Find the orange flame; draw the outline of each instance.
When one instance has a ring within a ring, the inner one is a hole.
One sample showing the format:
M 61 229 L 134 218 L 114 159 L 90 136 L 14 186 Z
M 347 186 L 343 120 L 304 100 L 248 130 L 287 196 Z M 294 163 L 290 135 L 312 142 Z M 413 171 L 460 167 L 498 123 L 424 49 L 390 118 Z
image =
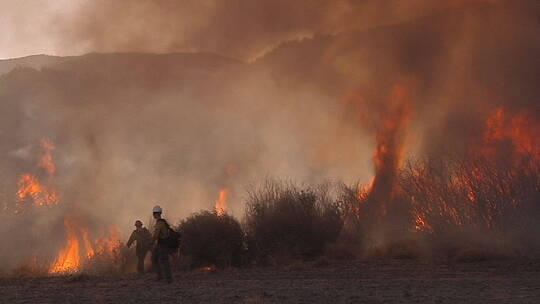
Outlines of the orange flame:
M 368 197 L 368 202 L 374 210 L 376 214 L 384 216 L 387 212 L 386 202 L 394 189 L 394 179 L 401 164 L 404 152 L 405 133 L 411 114 L 409 98 L 411 94 L 410 90 L 405 86 L 401 85 L 397 85 L 391 90 L 389 107 L 384 116 L 376 136 L 377 145 L 373 161 L 375 166 L 375 175 L 370 187 Z
M 113 226 L 109 227 L 108 236 L 96 239 L 94 243 L 95 243 L 95 252 L 100 255 L 105 255 L 111 257 L 117 248 L 119 247 L 121 235 L 120 230 L 116 227 Z
M 226 213 L 227 205 L 227 197 L 229 193 L 229 189 L 225 188 L 219 191 L 219 197 L 217 201 L 215 203 L 215 209 L 218 216 L 222 216 Z
M 404 131 L 410 119 L 410 110 L 409 97 L 410 93 L 406 86 L 396 85 L 393 89 L 390 98 L 390 107 L 376 136 L 377 142 L 377 147 L 374 158 L 374 161 L 377 173 L 375 177 L 374 183 L 377 183 L 377 177 L 380 177 L 381 173 L 386 170 L 394 171 L 398 169 L 401 165 L 404 148 Z
M 83 264 L 91 260 L 97 256 L 113 257 L 114 253 L 120 246 L 120 231 L 114 226 L 109 228 L 108 235 L 91 241 L 88 228 L 79 226 L 73 220 L 67 219 L 64 222 L 67 232 L 66 245 L 58 254 L 55 260 L 49 268 L 49 273 L 55 273 L 78 272 Z M 84 247 L 84 255 L 81 244 L 82 243 Z
M 65 248 L 61 250 L 52 266 L 49 271 L 50 273 L 73 272 L 77 271 L 81 265 L 81 261 L 79 251 L 79 240 L 77 236 L 76 230 L 74 226 L 74 223 L 69 220 L 65 220 L 64 224 L 67 230 L 67 244 Z
M 59 200 L 59 195 L 57 191 L 46 186 L 41 184 L 37 178 L 37 177 L 31 174 L 23 174 L 20 178 L 18 182 L 18 188 L 17 194 L 18 198 L 23 199 L 31 197 L 36 205 L 41 206 L 51 206 L 57 204 Z
M 514 149 L 514 153 L 521 154 L 529 154 L 536 158 L 540 158 L 540 124 L 534 124 L 528 119 L 526 115 L 511 115 L 506 112 L 504 108 L 496 108 L 486 122 L 486 130 L 484 136 L 484 146 L 481 152 L 484 156 L 491 157 L 497 156 L 498 148 L 498 144 L 505 140 L 509 140 L 513 143 Z
M 54 175 L 56 171 L 56 167 L 54 163 L 53 163 L 51 151 L 55 149 L 55 147 L 51 140 L 41 140 L 41 145 L 44 150 L 44 154 L 42 156 L 39 161 L 38 166 L 44 169 L 45 169 L 49 176 L 50 177 L 54 176 Z
M 419 231 L 428 232 L 433 232 L 433 230 L 429 224 L 427 222 L 424 217 L 418 214 L 416 214 L 415 217 L 415 230 Z
M 473 223 L 475 217 L 480 218 L 488 230 L 494 226 L 494 215 L 498 212 L 490 203 L 491 198 L 485 196 L 481 188 L 486 186 L 481 181 L 489 179 L 485 174 L 490 174 L 485 168 L 475 167 L 475 158 L 485 159 L 489 161 L 510 160 L 511 166 L 510 171 L 519 171 L 522 161 L 531 157 L 535 160 L 540 160 L 540 124 L 536 123 L 534 119 L 525 114 L 507 112 L 504 108 L 495 108 L 485 121 L 485 130 L 481 138 L 480 144 L 471 145 L 468 156 L 472 158 L 473 162 L 467 164 L 467 168 L 460 168 L 461 173 L 452 177 L 450 186 L 463 191 L 463 200 L 469 204 L 459 211 L 454 207 L 450 207 L 448 203 L 440 200 L 440 215 L 447 217 L 447 221 L 458 226 L 462 226 L 467 223 Z M 413 210 L 416 206 L 413 216 L 416 230 L 421 231 L 434 231 L 431 227 L 414 202 L 413 197 Z M 483 210 L 481 214 L 477 211 L 481 202 Z M 514 199 L 508 202 L 515 206 L 518 202 Z M 510 191 L 502 186 L 499 191 Z
M 20 200 L 17 204 L 17 210 L 22 207 L 23 201 L 27 198 L 31 198 L 34 204 L 38 206 L 49 206 L 56 205 L 58 202 L 60 197 L 57 191 L 53 188 L 42 183 L 36 175 L 28 173 L 25 173 L 19 178 L 17 196 Z M 50 184 L 56 172 L 56 168 L 52 156 L 51 151 L 55 149 L 53 143 L 49 140 L 41 140 L 41 146 L 44 151 L 38 162 L 38 167 L 43 168 L 48 176 L 48 184 Z
M 91 258 L 95 253 L 92 245 L 89 239 L 88 233 L 89 235 L 89 230 L 86 228 L 81 228 L 81 233 L 82 237 L 86 252 L 87 258 Z

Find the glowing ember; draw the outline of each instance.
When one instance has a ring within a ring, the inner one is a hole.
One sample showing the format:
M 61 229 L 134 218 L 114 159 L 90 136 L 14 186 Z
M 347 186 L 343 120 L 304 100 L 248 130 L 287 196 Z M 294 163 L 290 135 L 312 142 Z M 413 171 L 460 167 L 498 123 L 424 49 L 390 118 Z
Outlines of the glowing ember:
M 216 271 L 216 267 L 212 265 L 208 266 L 204 266 L 200 268 L 201 271 L 206 272 L 212 272 Z
M 433 230 L 422 216 L 417 214 L 415 220 L 415 230 L 419 231 L 428 232 L 433 232 Z
M 227 205 L 227 197 L 229 193 L 229 191 L 226 187 L 225 189 L 221 189 L 219 192 L 219 197 L 217 201 L 215 203 L 215 209 L 218 216 L 222 216 L 226 213 Z

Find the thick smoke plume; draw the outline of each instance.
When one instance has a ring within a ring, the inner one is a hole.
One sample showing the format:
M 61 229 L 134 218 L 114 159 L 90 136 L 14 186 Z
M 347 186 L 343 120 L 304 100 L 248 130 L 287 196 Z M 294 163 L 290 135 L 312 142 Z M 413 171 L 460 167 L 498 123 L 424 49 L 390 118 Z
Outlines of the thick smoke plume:
M 107 52 L 116 51 L 136 51 L 155 52 L 200 51 L 216 53 L 244 60 L 253 60 L 274 49 L 284 42 L 304 39 L 323 34 L 335 34 L 345 31 L 393 24 L 470 1 L 449 1 L 445 3 L 421 0 L 403 1 L 388 0 L 380 1 L 367 0 L 361 1 L 348 0 L 328 1 L 314 0 L 290 1 L 262 0 L 258 1 L 238 0 L 230 2 L 216 1 L 184 1 L 168 0 L 157 3 L 148 0 L 122 1 L 101 0 L 84 3 L 80 7 L 80 11 L 86 14 L 90 11 L 91 18 L 82 18 L 75 14 L 73 19 L 67 18 L 66 23 L 72 25 L 68 33 L 72 41 L 94 50 Z
M 274 175 L 313 183 L 328 179 L 347 182 L 368 181 L 376 172 L 371 201 L 381 201 L 391 190 L 396 169 L 405 158 L 469 152 L 485 134 L 486 121 L 496 109 L 525 117 L 528 125 L 539 125 L 540 62 L 539 8 L 535 1 L 406 1 L 286 1 L 99 1 L 84 2 L 73 15 L 61 17 L 54 31 L 67 49 L 104 52 L 75 57 L 34 57 L 0 61 L 0 169 L 1 200 L 0 229 L 13 245 L 0 249 L 1 269 L 14 268 L 34 256 L 52 259 L 65 240 L 64 217 L 84 218 L 85 225 L 97 235 L 115 225 L 126 234 L 136 218 L 147 222 L 152 205 L 159 202 L 172 222 L 201 209 L 212 208 L 223 189 L 227 189 L 227 212 L 242 217 L 244 186 Z M 18 181 L 25 173 L 32 173 L 60 193 L 58 205 L 16 213 Z M 54 180 L 48 180 L 47 173 L 38 163 L 43 140 L 55 144 L 50 156 L 56 167 Z M 27 250 L 28 242 L 36 244 Z

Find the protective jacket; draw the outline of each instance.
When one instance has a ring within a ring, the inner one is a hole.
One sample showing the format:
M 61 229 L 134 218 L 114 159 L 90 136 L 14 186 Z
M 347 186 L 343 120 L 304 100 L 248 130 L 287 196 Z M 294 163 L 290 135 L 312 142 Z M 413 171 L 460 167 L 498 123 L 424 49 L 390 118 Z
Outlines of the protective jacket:
M 128 241 L 127 245 L 129 248 L 132 244 L 132 243 L 136 241 L 136 250 L 138 253 L 141 252 L 145 252 L 149 250 L 152 243 L 152 237 L 148 229 L 146 228 L 140 228 L 142 229 L 137 229 L 133 231 Z

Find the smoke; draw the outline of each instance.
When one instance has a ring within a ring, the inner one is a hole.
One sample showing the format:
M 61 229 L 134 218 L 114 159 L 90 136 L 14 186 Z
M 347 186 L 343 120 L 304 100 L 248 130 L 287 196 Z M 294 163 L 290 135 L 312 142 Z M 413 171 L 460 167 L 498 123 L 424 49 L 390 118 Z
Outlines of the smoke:
M 213 0 L 207 1 L 189 0 L 185 1 L 167 0 L 157 3 L 147 0 L 125 1 L 100 0 L 83 2 L 78 6 L 78 11 L 61 19 L 65 30 L 61 32 L 62 39 L 78 46 L 82 49 L 103 52 L 133 51 L 166 53 L 171 52 L 209 52 L 249 61 L 259 58 L 284 42 L 310 38 L 316 35 L 336 34 L 348 30 L 372 28 L 377 26 L 393 24 L 443 9 L 471 1 L 452 1 L 436 2 L 423 0 L 405 1 L 387 0 L 383 1 L 369 0 L 359 1 L 349 0 L 327 1 L 315 0 L 289 1 L 264 0 L 256 1 L 238 0 L 226 2 Z
M 135 219 L 148 220 L 152 205 L 159 203 L 173 223 L 192 212 L 213 207 L 221 189 L 228 188 L 228 212 L 242 217 L 244 187 L 272 175 L 315 183 L 323 180 L 366 181 L 374 174 L 373 156 L 390 111 L 392 90 L 398 86 L 415 93 L 407 98 L 407 125 L 394 130 L 390 145 L 405 150 L 392 155 L 392 163 L 411 155 L 436 155 L 450 151 L 460 152 L 475 144 L 483 132 L 484 122 L 494 108 L 503 107 L 514 113 L 526 113 L 537 124 L 540 71 L 536 58 L 540 48 L 537 5 L 532 0 L 515 3 L 508 1 L 319 1 L 109 1 L 101 0 L 78 3 L 70 14 L 60 16 L 51 34 L 61 52 L 97 51 L 114 53 L 50 59 L 44 67 L 29 59 L 19 68 L 0 76 L 0 168 L 0 192 L 3 196 L 0 230 L 17 237 L 13 247 L 22 248 L 29 240 L 52 257 L 64 237 L 62 219 L 73 214 L 82 215 L 92 231 L 106 230 L 112 223 L 127 233 Z M 56 145 L 51 155 L 56 167 L 55 185 L 61 197 L 57 208 L 37 208 L 15 218 L 12 213 L 19 175 L 37 170 L 35 149 L 44 138 Z M 4 269 L 17 265 L 33 254 L 30 250 L 13 251 L 0 251 Z M 29 227 L 27 234 L 18 232 L 19 226 Z M 156 55 L 144 53 L 191 52 Z

